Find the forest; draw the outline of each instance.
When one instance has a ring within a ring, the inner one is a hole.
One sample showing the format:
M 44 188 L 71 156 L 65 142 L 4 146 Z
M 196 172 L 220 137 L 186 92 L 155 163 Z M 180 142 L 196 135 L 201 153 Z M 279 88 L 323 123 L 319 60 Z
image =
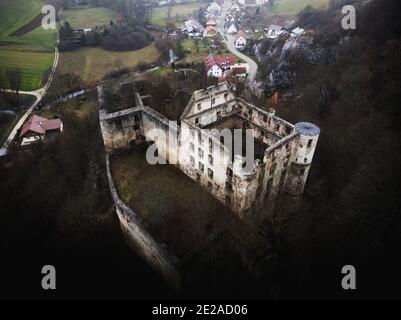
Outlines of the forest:
M 400 20 L 398 16 L 401 6 L 400 1 L 384 1 L 376 0 L 362 5 L 354 1 L 357 9 L 357 30 L 341 30 L 341 7 L 346 1 L 331 1 L 329 10 L 324 12 L 308 9 L 299 15 L 299 24 L 308 28 L 315 28 L 321 32 L 316 45 L 324 48 L 335 47 L 335 60 L 312 64 L 303 60 L 293 64 L 297 77 L 291 89 L 296 99 L 284 99 L 278 109 L 278 115 L 295 123 L 301 120 L 312 121 L 322 128 L 322 132 L 304 197 L 301 201 L 284 197 L 270 220 L 275 227 L 279 245 L 279 271 L 286 283 L 281 289 L 290 297 L 314 297 L 318 294 L 324 297 L 342 296 L 341 288 L 331 291 L 328 287 L 335 288 L 342 265 L 354 265 L 360 272 L 359 297 L 395 297 L 400 283 L 399 269 L 401 262 L 397 254 L 400 250 L 401 237 L 400 196 L 400 170 L 401 160 L 400 145 L 401 57 Z M 344 43 L 344 36 L 348 38 Z

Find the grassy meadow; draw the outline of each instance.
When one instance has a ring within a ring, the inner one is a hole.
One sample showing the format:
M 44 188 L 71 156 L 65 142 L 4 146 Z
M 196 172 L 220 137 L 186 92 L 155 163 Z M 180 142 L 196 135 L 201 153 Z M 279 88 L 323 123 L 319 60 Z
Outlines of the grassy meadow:
M 170 22 L 177 26 L 178 26 L 189 17 L 198 9 L 202 7 L 205 4 L 198 2 L 187 4 L 174 5 L 171 12 L 170 16 L 170 20 L 167 20 L 168 14 L 168 6 L 163 7 L 155 8 L 152 13 L 150 19 L 150 23 L 162 27 L 166 27 L 168 21 Z
M 71 52 L 65 52 L 61 54 L 60 59 L 59 71 L 62 73 L 70 72 L 79 75 L 83 81 L 85 85 L 90 85 L 102 79 L 105 75 L 122 67 L 134 70 L 141 63 L 156 63 L 160 56 L 158 51 L 154 44 L 135 51 L 121 52 L 109 51 L 99 48 L 83 48 L 79 50 Z
M 105 8 L 89 8 L 85 9 L 81 9 L 65 10 L 60 14 L 61 21 L 68 21 L 73 28 L 83 29 L 84 28 L 91 28 L 97 26 L 101 26 L 110 24 L 110 21 L 117 22 L 118 20 L 118 15 L 113 11 L 109 9 Z
M 50 69 L 53 63 L 54 55 L 54 47 L 56 39 L 56 30 L 44 30 L 40 27 L 20 36 L 11 36 L 12 33 L 30 22 L 41 13 L 41 9 L 44 4 L 42 0 L 0 0 L 0 73 L 9 68 L 20 68 L 22 75 L 22 90 L 33 90 L 38 89 L 43 85 L 46 72 Z
M 318 9 L 324 9 L 328 7 L 329 0 L 278 0 L 276 6 L 272 9 L 267 11 L 267 16 L 274 16 L 281 15 L 285 16 L 290 15 L 296 15 L 306 7 L 311 6 Z

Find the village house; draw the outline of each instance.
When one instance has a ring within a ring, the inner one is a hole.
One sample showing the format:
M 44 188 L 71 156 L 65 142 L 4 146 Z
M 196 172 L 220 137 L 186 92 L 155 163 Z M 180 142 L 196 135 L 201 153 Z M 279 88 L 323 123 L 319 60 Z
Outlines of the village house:
M 246 33 L 242 30 L 240 30 L 235 37 L 234 43 L 236 48 L 238 49 L 242 49 L 246 46 L 247 42 L 247 37 Z
M 271 39 L 275 39 L 277 38 L 283 33 L 284 29 L 282 26 L 276 25 L 270 25 L 268 28 L 267 34 L 267 38 Z
M 204 29 L 205 29 L 198 21 L 193 18 L 190 19 L 184 22 L 184 25 L 180 28 L 183 33 L 188 33 L 186 34 L 195 33 L 203 33 Z
M 175 165 L 185 174 L 196 182 L 243 219 L 252 219 L 258 211 L 269 212 L 274 206 L 275 200 L 280 194 L 287 193 L 296 197 L 303 193 L 321 130 L 312 123 L 301 122 L 294 125 L 276 116 L 273 108 L 260 108 L 246 102 L 235 94 L 235 90 L 226 82 L 222 82 L 217 85 L 194 92 L 180 118 L 180 125 L 173 124 L 166 117 L 149 107 L 145 106 L 139 93 L 135 93 L 135 107 L 110 114 L 104 109 L 103 89 L 99 88 L 100 111 L 99 115 L 101 128 L 106 151 L 110 153 L 117 149 L 128 148 L 137 140 L 153 142 L 159 157 Z M 244 150 L 245 146 L 240 142 L 239 149 L 232 146 L 235 141 L 224 135 L 223 130 L 235 133 L 234 129 L 248 129 L 248 136 L 254 147 L 251 153 Z
M 236 12 L 239 13 L 240 12 L 240 8 L 237 3 L 233 3 L 232 7 L 231 5 L 231 10 Z
M 217 24 L 215 17 L 210 17 L 207 22 L 206 25 L 207 26 L 214 26 L 214 28 Z
M 226 55 L 219 56 L 208 56 L 204 61 L 207 71 L 207 76 L 212 77 L 218 78 L 219 82 L 227 79 L 232 76 L 239 76 L 246 75 L 248 71 L 249 66 L 246 64 L 236 64 L 236 60 L 234 56 Z
M 305 32 L 306 31 L 302 28 L 298 27 L 294 29 L 291 32 L 291 36 L 293 37 L 297 37 L 302 36 Z
M 234 14 L 230 12 L 226 14 L 225 20 L 228 22 L 234 22 L 236 18 L 235 14 Z
M 238 0 L 238 3 L 243 6 L 262 6 L 268 2 L 270 0 Z
M 238 31 L 236 24 L 233 22 L 227 22 L 224 26 L 225 29 L 227 34 L 236 34 Z
M 247 77 L 248 72 L 246 67 L 238 67 L 232 66 L 231 68 L 223 73 L 221 74 L 223 75 L 218 78 L 218 82 L 221 82 L 229 80 L 230 78 L 234 78 L 243 79 Z
M 208 13 L 213 15 L 218 16 L 221 14 L 222 8 L 218 3 L 214 2 L 207 8 L 207 11 Z
M 21 142 L 21 146 L 25 146 L 41 141 L 49 139 L 57 135 L 63 131 L 63 124 L 60 119 L 53 119 L 49 120 L 45 118 L 41 117 L 37 115 L 33 115 L 24 125 L 21 130 L 20 135 Z
M 218 64 L 214 64 L 210 66 L 212 67 L 208 67 L 207 74 L 208 77 L 221 78 L 223 75 L 223 71 Z

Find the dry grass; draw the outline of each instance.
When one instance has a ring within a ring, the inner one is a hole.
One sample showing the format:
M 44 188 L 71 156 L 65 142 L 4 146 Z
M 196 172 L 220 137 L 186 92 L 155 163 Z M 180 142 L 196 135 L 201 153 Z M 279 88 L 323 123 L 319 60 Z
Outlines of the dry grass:
M 154 44 L 152 44 L 140 50 L 124 52 L 107 51 L 100 48 L 85 48 L 72 52 L 66 52 L 61 54 L 60 63 L 60 73 L 74 73 L 80 76 L 86 86 L 96 83 L 106 75 L 121 68 L 128 68 L 134 71 L 140 63 L 154 63 L 158 61 L 160 55 Z

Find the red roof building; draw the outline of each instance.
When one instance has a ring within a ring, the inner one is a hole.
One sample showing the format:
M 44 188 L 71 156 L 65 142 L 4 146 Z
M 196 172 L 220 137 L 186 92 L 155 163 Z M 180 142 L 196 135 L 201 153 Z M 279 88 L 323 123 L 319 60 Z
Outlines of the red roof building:
M 49 120 L 45 118 L 35 115 L 33 115 L 29 120 L 29 121 L 25 123 L 21 130 L 20 138 L 25 138 L 29 137 L 38 136 L 42 138 L 49 133 L 62 132 L 63 128 L 63 125 L 60 119 L 55 119 Z
M 210 17 L 207 22 L 206 25 L 209 26 L 216 26 L 217 24 L 216 19 L 214 17 Z
M 236 34 L 235 39 L 236 40 L 237 40 L 241 38 L 247 39 L 248 37 L 246 33 L 242 30 L 241 30 Z

